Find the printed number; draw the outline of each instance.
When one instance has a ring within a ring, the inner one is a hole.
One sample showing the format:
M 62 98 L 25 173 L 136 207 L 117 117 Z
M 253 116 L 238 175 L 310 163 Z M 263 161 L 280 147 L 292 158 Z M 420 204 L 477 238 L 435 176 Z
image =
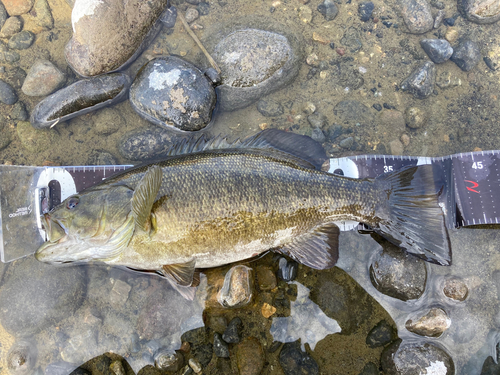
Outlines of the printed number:
M 390 172 L 393 171 L 393 166 L 384 166 L 384 173 Z
M 472 166 L 473 169 L 483 169 L 483 165 L 481 161 L 477 162 L 474 162 Z

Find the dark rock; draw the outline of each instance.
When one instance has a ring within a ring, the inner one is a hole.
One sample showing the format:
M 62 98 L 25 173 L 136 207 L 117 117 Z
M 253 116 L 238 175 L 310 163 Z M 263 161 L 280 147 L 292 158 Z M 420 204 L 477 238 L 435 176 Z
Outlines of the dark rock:
M 9 69 L 8 69 L 3 73 L 0 76 L 0 78 L 12 86 L 15 90 L 21 89 L 22 86 L 27 75 L 25 71 L 22 69 L 18 67 L 13 67 Z
M 318 5 L 317 9 L 324 17 L 326 21 L 330 21 L 334 20 L 338 13 L 338 8 L 334 1 L 330 0 L 325 0 L 319 5 Z
M 208 343 L 209 344 L 198 345 L 193 347 L 192 350 L 193 357 L 198 361 L 200 365 L 204 367 L 208 365 L 210 362 L 213 356 L 213 345 Z
M 57 324 L 66 317 L 70 316 L 78 309 L 82 302 L 85 294 L 85 270 L 81 267 L 59 267 L 39 262 L 33 257 L 17 260 L 6 272 L 3 279 L 3 285 L 0 294 L 0 320 L 3 327 L 9 332 L 18 336 L 23 334 L 36 332 L 52 324 Z M 23 298 L 19 298 L 22 294 Z
M 496 71 L 497 67 L 497 64 L 493 62 L 491 58 L 487 56 L 486 56 L 482 58 L 484 59 L 483 60 L 489 69 L 493 71 Z
M 328 120 L 326 116 L 319 112 L 314 112 L 307 117 L 307 119 L 310 125 L 314 128 L 319 128 L 321 129 L 328 125 Z
M 429 96 L 433 93 L 436 77 L 436 68 L 433 62 L 428 61 L 418 67 L 411 73 L 409 77 L 404 80 L 401 85 L 401 90 L 410 92 L 416 99 L 423 99 Z
M 439 337 L 451 326 L 451 321 L 445 311 L 440 308 L 432 308 L 424 313 L 420 312 L 415 315 L 414 319 L 410 319 L 406 321 L 405 326 L 407 330 L 421 336 L 434 337 Z
M 7 19 L 0 30 L 0 37 L 3 38 L 9 38 L 16 34 L 20 32 L 22 28 L 22 22 L 20 18 L 15 16 L 7 18 Z
M 377 290 L 386 295 L 405 301 L 420 298 L 425 289 L 427 276 L 426 266 L 424 261 L 406 253 L 394 245 L 384 242 L 383 245 L 384 249 L 378 254 L 373 259 L 370 266 L 370 276 L 372 283 Z
M 75 117 L 91 112 L 109 105 L 117 103 L 125 99 L 127 95 L 130 83 L 130 79 L 126 74 L 116 73 L 78 81 L 54 93 L 38 103 L 32 111 L 30 121 L 35 128 L 47 128 L 57 122 L 63 122 Z
M 369 332 L 366 339 L 366 343 L 369 347 L 374 348 L 384 346 L 388 344 L 392 341 L 397 338 L 397 332 L 395 328 L 386 321 L 382 320 Z
M 164 348 L 159 350 L 155 353 L 154 359 L 155 365 L 158 369 L 168 372 L 176 372 L 180 370 L 184 364 L 184 358 L 181 352 L 169 349 Z
M 445 280 L 443 287 L 443 292 L 445 296 L 456 301 L 463 301 L 467 298 L 468 294 L 468 288 L 466 284 L 462 280 L 458 278 L 450 278 Z
M 0 102 L 9 105 L 11 105 L 17 102 L 18 98 L 16 93 L 12 86 L 2 80 L 0 80 Z
M 57 67 L 47 60 L 37 60 L 28 71 L 28 73 L 21 89 L 27 96 L 47 96 L 61 87 L 65 81 L 65 76 Z
M 286 86 L 297 76 L 302 60 L 302 45 L 298 38 L 288 33 L 290 30 L 273 22 L 264 20 L 261 16 L 258 21 L 254 21 L 256 28 L 248 26 L 251 22 L 226 28 L 209 38 L 219 42 L 213 48 L 212 56 L 216 61 L 222 71 L 222 84 L 217 87 L 217 97 L 222 111 L 231 111 L 245 107 L 267 95 Z M 268 23 L 270 31 L 262 28 Z
M 302 352 L 300 345 L 298 341 L 295 342 L 285 343 L 282 348 L 279 357 L 280 364 L 282 368 L 285 375 L 298 375 L 305 374 L 312 375 L 319 374 L 319 367 L 313 358 L 306 353 Z
M 420 43 L 422 47 L 429 57 L 434 63 L 442 63 L 446 61 L 451 57 L 453 53 L 453 49 L 448 41 L 443 39 L 421 39 Z
M 204 16 L 209 14 L 210 8 L 210 4 L 207 2 L 200 2 L 197 7 L 197 9 L 199 13 L 200 16 Z
M 372 125 L 374 122 L 374 118 L 369 108 L 360 102 L 353 100 L 346 100 L 338 103 L 334 108 L 334 113 L 336 117 L 340 120 L 339 122 L 346 125 L 348 127 L 353 127 L 360 123 L 361 126 Z
M 132 160 L 141 161 L 160 158 L 162 156 L 166 156 L 166 151 L 173 145 L 171 133 L 166 130 L 158 128 L 147 128 L 145 129 L 140 129 L 127 133 L 119 144 L 118 148 L 121 155 L 128 160 Z
M 475 43 L 470 40 L 466 39 L 461 41 L 454 51 L 450 59 L 459 67 L 464 71 L 469 71 L 479 62 L 481 58 L 481 54 L 479 48 L 476 43 Z
M 212 83 L 212 84 L 217 85 L 220 83 L 221 83 L 221 77 L 219 73 L 213 68 L 209 68 L 205 70 L 204 73 L 207 77 Z
M 379 367 L 372 362 L 368 362 L 370 363 L 367 363 L 359 374 L 360 375 L 380 375 Z
M 141 0 L 124 1 L 120 0 L 110 0 L 99 2 L 90 2 L 83 0 L 76 0 L 72 14 L 73 35 L 65 49 L 65 56 L 68 63 L 79 75 L 86 77 L 112 72 L 121 69 L 136 58 L 142 51 L 149 41 L 153 39 L 160 30 L 162 25 L 159 20 L 167 5 L 169 0 L 151 0 L 146 3 Z
M 431 8 L 427 0 L 402 0 L 401 5 L 401 10 L 403 17 L 405 23 L 410 33 L 417 34 L 422 34 L 432 30 L 434 23 L 434 18 L 432 17 Z
M 339 146 L 345 149 L 349 149 L 353 146 L 354 142 L 354 138 L 352 137 L 349 137 L 345 138 L 339 142 Z
M 382 105 L 381 105 L 377 103 L 375 103 L 374 105 L 373 103 L 373 108 L 377 110 L 377 111 L 381 111 L 382 109 Z
M 9 48 L 13 49 L 22 50 L 29 48 L 32 44 L 34 40 L 34 34 L 29 31 L 24 30 L 12 36 L 9 40 L 8 44 Z
M 442 349 L 433 344 L 428 343 L 403 342 L 399 339 L 384 350 L 381 356 L 381 365 L 385 375 L 390 375 L 413 374 L 429 373 L 430 369 L 435 368 L 434 372 L 445 375 L 451 375 L 455 374 L 455 367 L 452 359 L 449 354 Z
M 7 12 L 3 4 L 3 3 L 0 2 L 0 31 L 1 29 L 5 23 L 8 17 L 9 17 Z
M 494 358 L 490 356 L 488 357 L 487 357 L 483 364 L 480 375 L 498 375 L 500 372 L 500 363 L 495 363 Z
M 500 0 L 458 0 L 458 7 L 462 14 L 464 14 L 467 19 L 473 22 L 480 24 L 487 24 L 497 22 L 500 18 Z
M 97 153 L 97 158 L 95 159 L 95 163 L 89 163 L 89 165 L 94 165 L 92 164 L 99 165 L 118 165 L 117 161 L 113 155 L 107 152 L 103 151 Z
M 372 13 L 374 9 L 374 3 L 370 1 L 368 2 L 363 2 L 358 5 L 358 11 L 361 21 L 366 22 L 371 18 Z
M 445 25 L 450 26 L 454 26 L 456 21 L 456 19 L 452 17 L 448 18 L 445 18 L 444 21 Z
M 346 31 L 340 41 L 342 45 L 348 48 L 351 53 L 353 53 L 357 52 L 363 47 L 358 29 L 358 28 L 351 26 Z
M 279 278 L 285 281 L 293 281 L 297 276 L 298 268 L 298 264 L 296 261 L 292 260 L 287 260 L 286 258 L 282 257 L 279 260 L 278 265 L 279 269 L 277 274 Z
M 320 143 L 324 143 L 326 141 L 326 137 L 322 130 L 320 128 L 316 127 L 312 129 L 311 137 L 312 139 Z
M 282 115 L 284 112 L 283 106 L 280 103 L 273 100 L 267 99 L 262 99 L 257 102 L 257 109 L 263 116 L 270 117 L 274 117 Z
M 260 375 L 264 366 L 265 359 L 263 350 L 260 344 L 258 339 L 254 337 L 249 337 L 241 341 L 236 347 L 236 354 L 237 364 L 239 371 L 239 375 Z
M 19 101 L 14 104 L 14 105 L 12 109 L 11 115 L 13 119 L 19 120 L 22 121 L 26 121 L 29 117 L 29 115 L 23 102 Z
M 204 74 L 193 65 L 175 56 L 166 56 L 153 59 L 146 64 L 141 70 L 134 81 L 130 89 L 130 101 L 135 111 L 142 117 L 160 126 L 186 131 L 194 131 L 202 129 L 209 124 L 216 101 L 215 90 Z
M 223 341 L 222 336 L 218 333 L 214 333 L 214 343 L 213 341 L 214 352 L 217 357 L 224 358 L 229 358 L 230 354 L 229 349 L 227 343 Z
M 227 327 L 222 336 L 222 339 L 227 343 L 232 344 L 239 343 L 241 339 L 241 331 L 243 328 L 243 324 L 240 318 L 238 317 L 234 317 L 230 322 Z
M 170 6 L 162 15 L 160 19 L 164 26 L 164 27 L 169 28 L 173 28 L 175 25 L 177 17 L 177 8 L 174 6 Z
M 181 341 L 184 342 L 188 342 L 193 346 L 201 346 L 206 344 L 207 340 L 207 332 L 206 327 L 200 327 L 188 331 L 183 333 L 181 337 Z

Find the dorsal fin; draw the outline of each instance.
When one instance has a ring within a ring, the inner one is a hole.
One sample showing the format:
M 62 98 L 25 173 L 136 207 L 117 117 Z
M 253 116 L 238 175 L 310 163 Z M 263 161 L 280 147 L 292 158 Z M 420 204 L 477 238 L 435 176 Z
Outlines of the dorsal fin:
M 167 151 L 167 155 L 171 156 L 187 154 L 211 150 L 238 149 L 252 149 L 275 150 L 285 153 L 294 157 L 292 159 L 300 159 L 311 165 L 316 169 L 320 170 L 322 165 L 327 159 L 326 153 L 321 145 L 310 137 L 276 129 L 267 129 L 242 141 L 238 140 L 230 143 L 225 137 L 219 136 L 208 140 L 205 135 L 185 138 Z

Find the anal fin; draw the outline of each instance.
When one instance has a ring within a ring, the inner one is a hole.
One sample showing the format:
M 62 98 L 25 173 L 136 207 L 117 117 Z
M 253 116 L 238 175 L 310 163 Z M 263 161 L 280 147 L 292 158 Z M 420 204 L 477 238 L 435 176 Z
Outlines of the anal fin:
M 327 269 L 333 267 L 336 263 L 338 259 L 339 249 L 339 237 L 340 231 L 337 225 L 331 223 L 315 228 L 312 232 L 302 236 L 297 237 L 293 242 L 284 246 L 278 251 L 305 265 L 314 269 Z

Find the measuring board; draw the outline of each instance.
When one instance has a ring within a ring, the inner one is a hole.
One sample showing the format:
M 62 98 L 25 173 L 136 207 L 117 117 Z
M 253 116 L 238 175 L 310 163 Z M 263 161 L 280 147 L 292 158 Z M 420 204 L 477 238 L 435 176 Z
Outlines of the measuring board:
M 373 178 L 409 166 L 433 164 L 436 185 L 443 186 L 439 200 L 445 214 L 447 228 L 488 224 L 500 224 L 498 209 L 500 205 L 500 151 L 481 151 L 434 158 L 405 156 L 367 155 L 330 159 L 329 172 L 355 178 Z M 45 240 L 45 234 L 41 224 L 40 215 L 58 204 L 67 197 L 95 185 L 117 173 L 124 171 L 133 165 L 114 166 L 29 167 L 19 166 L 0 166 L 0 258 L 2 262 L 8 262 L 33 253 Z M 352 230 L 360 227 L 358 222 L 342 222 L 338 224 L 341 230 Z

